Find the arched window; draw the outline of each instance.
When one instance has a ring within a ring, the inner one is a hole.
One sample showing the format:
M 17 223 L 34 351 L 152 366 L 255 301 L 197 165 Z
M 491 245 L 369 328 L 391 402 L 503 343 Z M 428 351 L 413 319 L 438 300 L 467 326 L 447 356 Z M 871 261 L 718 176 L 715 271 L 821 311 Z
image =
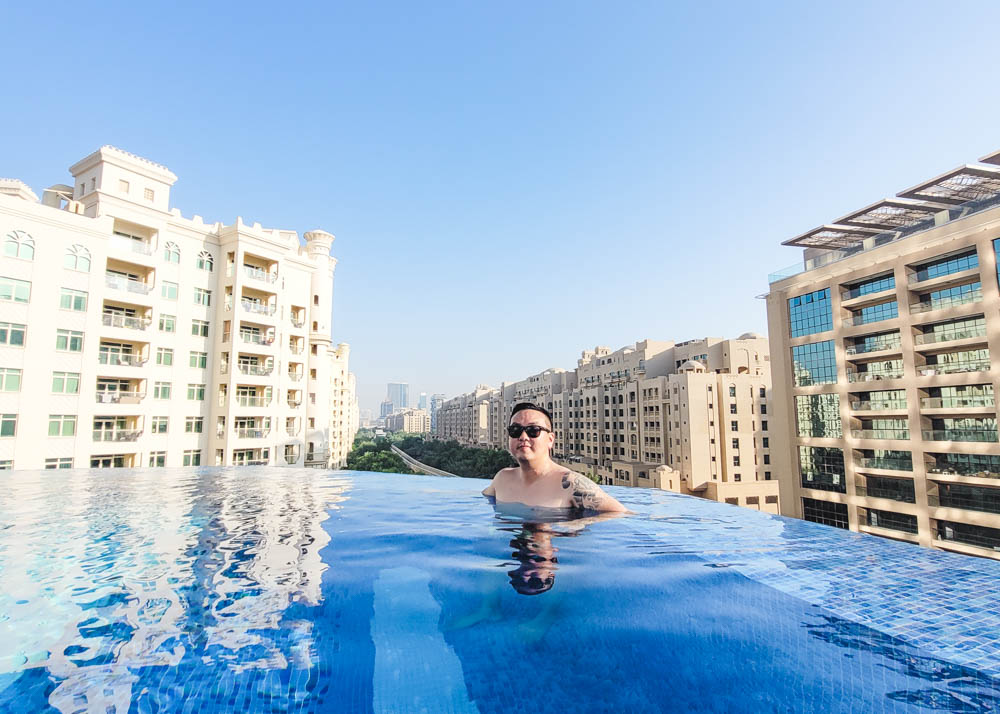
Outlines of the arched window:
M 76 244 L 70 247 L 67 251 L 64 257 L 64 267 L 69 269 L 76 270 L 83 272 L 89 272 L 91 261 L 90 253 L 84 246 Z
M 197 268 L 208 272 L 212 272 L 214 267 L 214 259 L 208 251 L 202 251 L 198 256 L 196 263 Z
M 178 246 L 172 242 L 166 242 L 164 250 L 164 259 L 168 262 L 178 264 L 180 261 L 180 251 Z
M 23 231 L 15 230 L 5 236 L 4 247 L 4 254 L 9 257 L 13 257 L 28 260 L 33 260 L 34 256 L 34 241 L 32 237 Z

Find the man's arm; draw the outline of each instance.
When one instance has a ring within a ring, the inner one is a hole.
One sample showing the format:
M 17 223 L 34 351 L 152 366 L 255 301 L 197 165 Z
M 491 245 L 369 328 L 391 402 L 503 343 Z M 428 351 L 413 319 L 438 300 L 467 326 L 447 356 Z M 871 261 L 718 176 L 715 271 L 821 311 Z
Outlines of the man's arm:
M 576 508 L 604 512 L 623 512 L 628 511 L 621 503 L 607 494 L 591 480 L 575 472 L 567 471 L 562 478 L 562 488 L 570 493 L 571 505 Z

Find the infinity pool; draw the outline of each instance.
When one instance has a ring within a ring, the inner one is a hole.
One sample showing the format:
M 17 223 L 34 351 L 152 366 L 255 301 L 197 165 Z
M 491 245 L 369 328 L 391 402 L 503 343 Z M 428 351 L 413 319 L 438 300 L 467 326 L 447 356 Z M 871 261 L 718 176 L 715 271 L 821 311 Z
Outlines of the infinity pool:
M 635 515 L 601 521 L 569 521 L 567 514 L 494 509 L 479 493 L 481 481 L 420 476 L 257 468 L 7 472 L 0 497 L 0 711 L 124 712 L 748 712 L 991 712 L 1000 710 L 1000 563 L 949 554 L 655 490 L 610 489 Z

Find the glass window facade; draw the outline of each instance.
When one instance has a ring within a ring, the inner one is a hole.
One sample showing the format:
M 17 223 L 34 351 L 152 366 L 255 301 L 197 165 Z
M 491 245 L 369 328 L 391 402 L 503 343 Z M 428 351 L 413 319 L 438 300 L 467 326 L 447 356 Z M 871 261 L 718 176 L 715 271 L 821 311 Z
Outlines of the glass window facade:
M 991 513 L 1000 513 L 1000 489 L 959 484 L 940 483 L 939 488 L 939 498 L 941 507 L 952 507 Z
M 1000 456 L 995 455 L 977 454 L 943 453 L 930 453 L 933 461 L 928 467 L 928 473 L 934 474 L 938 473 L 977 476 L 987 478 L 1000 478 Z
M 916 516 L 888 511 L 872 509 L 868 509 L 867 516 L 868 525 L 883 528 L 901 531 L 913 534 L 917 533 L 917 520 Z
M 915 503 L 915 497 L 914 482 L 910 479 L 892 478 L 872 476 L 866 476 L 866 492 L 858 494 L 874 498 L 884 498 L 907 503 Z
M 978 255 L 974 249 L 963 254 L 935 260 L 916 267 L 915 281 L 922 281 L 967 270 L 978 267 Z M 993 245 L 996 247 L 996 240 Z
M 890 274 L 847 285 L 847 290 L 844 296 L 845 299 L 851 299 L 865 295 L 881 292 L 895 288 L 895 282 L 894 275 Z
M 837 492 L 846 494 L 846 485 L 843 450 L 837 448 L 799 446 L 799 454 L 801 485 L 806 488 Z
M 829 288 L 788 299 L 791 337 L 797 337 L 831 330 L 833 326 L 832 319 L 832 307 Z
M 982 300 L 981 282 L 976 282 L 940 289 L 921 295 L 919 303 L 922 309 L 936 309 L 965 304 Z
M 834 341 L 829 340 L 823 342 L 803 344 L 792 348 L 793 369 L 795 386 L 808 386 L 817 384 L 836 383 L 837 379 L 837 372 Z
M 848 513 L 846 504 L 828 502 L 803 497 L 803 520 L 828 525 L 844 529 L 849 529 Z
M 854 338 L 853 343 L 847 352 L 853 354 L 861 354 L 883 350 L 894 349 L 898 349 L 901 344 L 900 331 L 896 331 L 886 332 L 861 336 Z
M 934 324 L 922 328 L 921 343 L 933 343 L 982 336 L 986 334 L 985 316 L 978 316 L 969 318 Z
M 985 548 L 1000 549 L 1000 529 L 990 528 L 968 524 L 944 521 L 938 521 L 938 535 L 941 540 L 952 541 Z
M 898 306 L 897 301 L 893 300 L 892 301 L 864 307 L 859 310 L 852 311 L 854 325 L 858 325 L 871 323 L 898 317 Z
M 858 467 L 868 469 L 888 469 L 902 471 L 913 471 L 912 455 L 910 451 L 899 450 L 867 449 L 860 451 L 860 457 L 858 461 Z
M 798 432 L 798 436 L 805 437 L 838 438 L 842 437 L 842 425 L 840 411 L 839 394 L 816 394 L 814 395 L 800 395 L 795 397 L 795 402 Z

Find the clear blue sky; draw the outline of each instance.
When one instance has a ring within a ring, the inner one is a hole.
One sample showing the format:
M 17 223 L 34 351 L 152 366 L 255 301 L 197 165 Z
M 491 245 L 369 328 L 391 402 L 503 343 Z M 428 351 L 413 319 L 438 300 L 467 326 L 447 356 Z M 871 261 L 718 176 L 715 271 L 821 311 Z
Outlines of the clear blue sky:
M 204 4 L 14 3 L 4 8 L 4 116 L 0 144 L 0 175 L 21 178 L 37 190 L 67 179 L 67 167 L 106 142 L 165 164 L 178 175 L 171 202 L 185 214 L 231 223 L 237 215 L 273 227 L 336 233 L 335 340 L 350 342 L 362 408 L 376 408 L 388 381 L 409 381 L 412 401 L 420 391 L 453 395 L 482 382 L 497 385 L 554 366 L 573 367 L 580 351 L 598 344 L 617 348 L 643 338 L 680 340 L 766 330 L 763 300 L 768 273 L 796 261 L 798 251 L 778 245 L 783 240 L 1000 147 L 1000 72 L 996 42 L 1000 5 L 990 2 L 739 3 L 735 2 L 454 2 Z

